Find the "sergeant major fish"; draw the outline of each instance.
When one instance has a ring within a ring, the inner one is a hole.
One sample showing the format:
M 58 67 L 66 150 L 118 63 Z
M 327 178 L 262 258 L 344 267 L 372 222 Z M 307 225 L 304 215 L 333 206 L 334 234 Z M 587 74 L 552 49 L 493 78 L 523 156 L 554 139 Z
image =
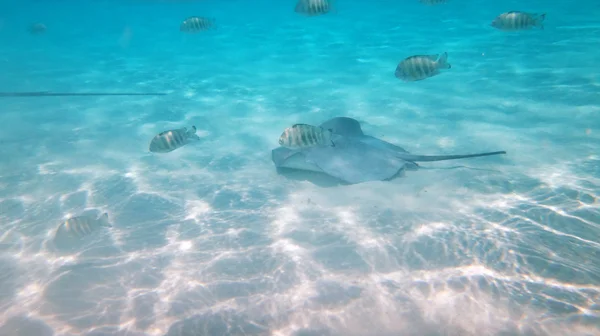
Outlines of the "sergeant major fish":
M 321 127 L 304 124 L 296 124 L 287 128 L 286 128 L 279 138 L 279 145 L 290 148 L 305 148 L 317 146 L 330 146 L 335 147 L 332 137 L 333 134 L 331 129 L 325 129 Z
M 514 11 L 502 13 L 498 16 L 491 22 L 491 26 L 500 30 L 508 31 L 512 31 L 529 29 L 533 27 L 538 27 L 543 30 L 543 23 L 546 14 L 539 14 Z
M 332 5 L 330 0 L 298 0 L 295 8 L 295 12 L 306 15 L 311 16 L 322 15 L 328 13 L 332 10 Z
M 195 140 L 201 140 L 196 134 L 196 127 L 192 126 L 190 130 L 185 127 L 178 129 L 170 130 L 162 132 L 155 136 L 151 141 L 149 147 L 149 152 L 160 153 L 165 153 L 170 152 L 183 146 Z
M 395 75 L 396 77 L 405 81 L 416 81 L 425 79 L 439 74 L 441 69 L 450 69 L 451 65 L 447 61 L 448 54 L 445 51 L 442 55 L 417 55 L 408 57 L 399 63 L 395 71 Z
M 211 29 L 215 27 L 215 23 L 213 19 L 206 18 L 202 17 L 193 16 L 186 19 L 181 23 L 180 27 L 180 31 L 190 33 L 194 33 Z
M 78 216 L 67 219 L 65 222 L 61 223 L 57 229 L 57 234 L 59 231 L 63 231 L 78 238 L 88 235 L 102 227 L 113 227 L 109 222 L 107 213 L 103 213 L 102 215 L 97 218 L 91 217 L 87 215 Z
M 427 5 L 433 5 L 442 4 L 447 2 L 447 0 L 419 0 L 419 2 L 420 2 Z

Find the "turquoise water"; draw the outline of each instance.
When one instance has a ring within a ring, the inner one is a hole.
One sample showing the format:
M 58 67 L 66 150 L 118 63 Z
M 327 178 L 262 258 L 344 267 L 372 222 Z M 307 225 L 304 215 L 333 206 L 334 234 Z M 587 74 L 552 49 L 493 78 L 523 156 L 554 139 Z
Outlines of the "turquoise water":
M 107 92 L 166 92 L 167 96 L 61 97 L 0 98 L 0 335 L 171 335 L 600 335 L 600 3 L 593 1 L 453 1 L 430 7 L 413 0 L 336 0 L 336 12 L 308 18 L 294 12 L 295 1 L 3 1 L 0 5 L 0 91 Z M 295 123 L 318 124 L 337 115 L 359 119 L 365 132 L 420 154 L 453 154 L 505 150 L 507 155 L 466 160 L 423 163 L 431 168 L 465 165 L 476 169 L 417 170 L 390 181 L 326 187 L 277 174 L 270 156 L 283 129 Z M 397 64 L 409 55 L 447 53 L 452 68 L 421 82 L 403 82 L 393 76 Z M 58 243 L 53 237 L 57 226 L 70 216 L 108 212 L 113 227 L 79 240 Z M 167 154 L 148 154 L 149 139 L 163 130 L 195 125 L 202 140 Z M 494 17 L 511 9 L 547 14 L 543 29 L 504 33 L 489 26 Z M 179 32 L 180 21 L 192 15 L 215 17 L 217 29 L 196 34 Z M 47 32 L 33 36 L 26 29 L 33 22 L 44 22 Z

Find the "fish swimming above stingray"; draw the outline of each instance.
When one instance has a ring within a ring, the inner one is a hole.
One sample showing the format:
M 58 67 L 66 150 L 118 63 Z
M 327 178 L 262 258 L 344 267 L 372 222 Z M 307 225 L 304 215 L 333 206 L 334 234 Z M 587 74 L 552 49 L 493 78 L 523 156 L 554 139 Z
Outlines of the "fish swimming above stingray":
M 358 121 L 348 117 L 335 117 L 318 126 L 322 129 L 331 131 L 331 141 L 336 144 L 332 146 L 321 146 L 291 147 L 282 146 L 272 150 L 272 159 L 279 172 L 287 170 L 323 173 L 346 184 L 355 184 L 370 181 L 385 181 L 390 180 L 406 170 L 415 170 L 419 168 L 418 162 L 427 162 L 479 157 L 503 154 L 507 153 L 503 151 L 487 152 L 482 153 L 458 155 L 420 155 L 412 154 L 400 147 L 374 137 L 364 134 Z

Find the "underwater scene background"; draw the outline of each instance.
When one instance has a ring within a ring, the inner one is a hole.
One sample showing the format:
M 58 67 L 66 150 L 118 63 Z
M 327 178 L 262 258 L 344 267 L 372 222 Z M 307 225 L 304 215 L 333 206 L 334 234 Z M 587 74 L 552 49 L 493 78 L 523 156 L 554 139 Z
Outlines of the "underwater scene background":
M 450 0 L 433 5 L 414 0 L 336 0 L 319 16 L 297 9 L 296 0 L 146 1 L 0 0 L 0 129 L 0 336 L 294 335 L 600 335 L 600 3 L 596 1 Z M 443 155 L 506 151 L 504 155 L 455 161 L 423 162 L 420 169 L 403 171 L 395 179 L 351 184 L 320 184 L 296 174 L 279 174 L 270 155 L 284 129 L 298 123 L 314 125 L 342 116 L 358 119 L 365 133 L 421 155 Z M 420 81 L 406 81 L 394 75 L 399 62 L 413 55 L 440 55 L 446 52 L 450 67 Z M 149 152 L 149 143 L 159 132 L 193 126 L 198 138 L 168 153 Z M 545 15 L 543 24 L 509 32 L 490 25 L 497 16 L 510 10 Z M 88 229 L 105 212 L 111 224 L 81 237 L 63 234 L 67 218 L 89 216 Z M 87 93 L 165 93 L 151 96 L 17 96 L 19 92 Z M 182 21 L 193 16 L 206 17 L 208 23 L 182 29 Z

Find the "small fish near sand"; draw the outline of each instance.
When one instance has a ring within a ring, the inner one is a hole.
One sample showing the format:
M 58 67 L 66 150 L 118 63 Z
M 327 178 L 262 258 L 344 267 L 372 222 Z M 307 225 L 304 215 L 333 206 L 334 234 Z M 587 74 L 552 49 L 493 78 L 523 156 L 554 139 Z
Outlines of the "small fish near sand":
M 308 16 L 314 16 L 326 14 L 333 10 L 333 5 L 331 0 L 298 0 L 298 1 L 295 7 L 295 12 L 301 14 Z
M 525 30 L 530 29 L 536 27 L 544 30 L 543 24 L 546 14 L 541 14 L 531 13 L 516 11 L 512 11 L 503 13 L 498 16 L 492 21 L 490 25 L 495 28 L 504 31 L 512 31 Z
M 442 69 L 450 69 L 451 65 L 447 61 L 448 56 L 445 51 L 442 55 L 417 55 L 408 57 L 399 63 L 395 71 L 395 75 L 396 77 L 405 81 L 417 81 L 432 77 L 440 74 Z
M 109 223 L 108 214 L 104 213 L 97 218 L 87 215 L 78 216 L 70 218 L 64 222 L 59 225 L 56 232 L 57 234 L 61 231 L 65 232 L 68 234 L 77 238 L 82 238 L 98 230 L 103 227 L 111 227 L 113 226 Z
M 29 33 L 33 35 L 37 35 L 42 34 L 46 32 L 47 28 L 43 23 L 33 23 L 35 24 L 31 24 L 27 29 Z
M 181 32 L 191 33 L 195 33 L 212 29 L 216 28 L 215 20 L 210 18 L 194 16 L 186 19 L 181 23 L 180 28 Z
M 284 147 L 297 149 L 301 148 L 305 148 L 329 146 L 335 147 L 332 137 L 333 134 L 331 129 L 325 129 L 321 127 L 305 124 L 296 124 L 287 128 L 286 128 L 279 138 L 279 144 Z
M 196 126 L 192 126 L 189 130 L 185 127 L 179 129 L 169 130 L 160 133 L 153 138 L 150 143 L 149 147 L 149 151 L 155 153 L 167 153 L 179 148 L 193 141 L 200 140 L 200 139 L 196 133 Z

